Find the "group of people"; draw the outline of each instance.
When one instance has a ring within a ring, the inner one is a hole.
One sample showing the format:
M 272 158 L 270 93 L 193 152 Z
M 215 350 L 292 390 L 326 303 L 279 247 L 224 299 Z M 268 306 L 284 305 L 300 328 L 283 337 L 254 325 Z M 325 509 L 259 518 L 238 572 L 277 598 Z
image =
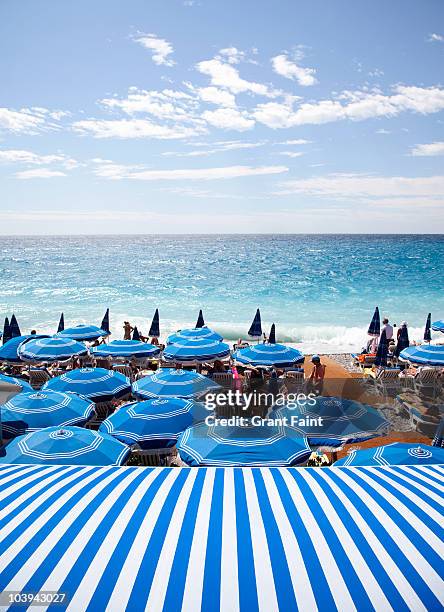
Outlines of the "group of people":
M 363 354 L 376 354 L 380 341 L 385 338 L 388 348 L 389 353 L 398 358 L 401 351 L 408 347 L 410 343 L 409 340 L 407 322 L 403 321 L 396 331 L 396 340 L 395 337 L 395 332 L 396 324 L 392 325 L 387 317 L 382 320 L 382 326 L 379 337 L 371 337 L 362 353 Z

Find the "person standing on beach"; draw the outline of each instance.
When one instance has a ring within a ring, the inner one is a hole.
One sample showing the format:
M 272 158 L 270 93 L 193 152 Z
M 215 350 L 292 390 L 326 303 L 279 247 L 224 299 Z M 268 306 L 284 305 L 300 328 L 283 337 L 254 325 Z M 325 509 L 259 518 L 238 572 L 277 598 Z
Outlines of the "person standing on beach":
M 381 330 L 381 336 L 384 331 L 385 331 L 386 337 L 387 342 L 389 342 L 392 338 L 393 340 L 393 335 L 394 331 L 393 330 L 393 326 L 389 323 L 389 319 L 388 318 L 384 318 L 382 322 L 383 326 Z
M 123 326 L 124 332 L 124 340 L 131 340 L 131 333 L 132 333 L 134 329 L 130 324 L 128 321 L 125 321 Z

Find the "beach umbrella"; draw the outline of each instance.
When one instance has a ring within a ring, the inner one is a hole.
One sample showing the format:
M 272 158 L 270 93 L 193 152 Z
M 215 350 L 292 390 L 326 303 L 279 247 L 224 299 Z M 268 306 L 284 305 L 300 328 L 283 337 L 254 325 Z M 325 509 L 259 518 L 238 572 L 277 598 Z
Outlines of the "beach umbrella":
M 148 399 L 159 397 L 166 398 L 176 397 L 185 398 L 194 398 L 199 397 L 210 391 L 215 391 L 221 389 L 220 385 L 208 378 L 195 372 L 170 368 L 163 368 L 150 375 L 144 377 L 134 382 L 132 386 L 133 392 L 137 398 Z
M 356 401 L 335 397 L 317 397 L 312 405 L 293 402 L 281 407 L 275 405 L 269 416 L 274 419 L 284 419 L 289 426 L 294 426 L 306 436 L 310 445 L 315 446 L 327 446 L 336 447 L 369 439 L 385 434 L 390 429 L 390 423 L 372 406 Z
M 150 337 L 154 337 L 159 338 L 160 336 L 160 331 L 159 312 L 157 308 L 156 309 L 151 324 L 148 335 Z
M 110 333 L 109 313 L 109 308 L 107 308 L 106 312 L 102 320 L 102 322 L 100 328 L 104 331 L 109 335 Z
M 51 379 L 43 386 L 42 390 L 53 390 L 67 393 L 72 392 L 86 397 L 95 402 L 105 402 L 120 398 L 130 394 L 131 388 L 131 384 L 127 377 L 117 371 L 109 370 L 102 368 L 81 368 L 70 370 L 59 376 Z
M 109 343 L 97 346 L 90 349 L 91 354 L 97 357 L 129 358 L 133 357 L 140 358 L 148 358 L 157 356 L 160 352 L 160 348 L 151 344 L 135 340 L 114 340 Z
M 185 340 L 192 339 L 196 339 L 212 341 L 221 341 L 224 339 L 220 335 L 209 328 L 205 326 L 200 328 L 184 329 L 177 332 L 171 335 L 167 339 L 167 344 L 179 343 Z
M 205 419 L 209 413 L 204 405 L 189 399 L 173 398 L 166 399 L 153 399 L 141 402 L 134 402 L 123 407 L 110 416 L 100 425 L 99 430 L 107 433 L 129 445 L 137 444 L 141 448 L 145 450 L 157 448 L 166 448 L 174 446 L 180 434 L 188 427 Z
M 261 337 L 262 335 L 261 317 L 259 308 L 258 308 L 252 323 L 247 334 L 251 337 Z
M 388 345 L 385 328 L 381 334 L 374 363 L 376 366 L 387 367 Z
M 9 320 L 8 317 L 5 317 L 4 323 L 2 340 L 3 344 L 5 344 L 12 338 Z
M 204 317 L 203 319 L 203 314 L 202 310 L 199 310 L 198 318 L 195 327 L 197 328 L 201 328 L 205 326 Z
M 196 362 L 203 363 L 223 359 L 230 355 L 230 348 L 228 344 L 217 340 L 212 340 L 189 338 L 173 344 L 168 344 L 164 351 L 163 356 L 166 361 L 174 361 L 179 363 Z
M 102 337 L 108 336 L 110 334 L 102 329 L 94 325 L 86 325 L 82 324 L 77 326 L 65 329 L 57 334 L 60 337 L 72 339 L 78 341 L 92 341 Z
M 177 442 L 177 449 L 181 459 L 190 466 L 289 466 L 305 462 L 312 453 L 306 439 L 302 434 L 298 435 L 290 428 L 282 426 L 268 425 L 254 426 L 250 423 L 240 426 L 207 425 L 206 423 L 201 423 L 188 428 L 182 433 Z
M 133 332 L 132 340 L 135 341 L 141 341 L 140 339 L 140 335 L 137 327 L 138 326 L 134 327 Z
M 18 351 L 21 345 L 31 340 L 42 338 L 47 338 L 50 336 L 40 335 L 26 335 L 13 338 L 9 340 L 0 348 L 0 362 L 15 363 L 23 363 L 19 356 Z
M 87 354 L 88 350 L 84 345 L 72 339 L 58 336 L 30 339 L 20 345 L 17 352 L 22 361 L 31 362 L 45 362 L 64 361 L 74 357 Z
M 435 345 L 424 344 L 416 346 L 411 346 L 401 351 L 399 358 L 402 360 L 417 364 L 435 366 L 444 366 L 444 345 Z
M 304 361 L 304 355 L 297 349 L 280 344 L 272 344 L 260 343 L 253 346 L 249 346 L 236 350 L 232 355 L 236 362 L 241 365 L 247 365 L 267 367 L 274 366 L 284 368 L 289 368 Z
M 444 449 L 438 447 L 421 444 L 401 443 L 397 442 L 392 444 L 366 449 L 352 451 L 345 457 L 335 462 L 334 466 L 384 466 L 407 465 L 444 465 Z
M 407 325 L 403 324 L 399 329 L 399 336 L 397 344 L 395 351 L 395 355 L 398 357 L 403 350 L 409 347 L 410 343 L 408 333 Z
M 65 328 L 64 315 L 62 311 L 60 318 L 57 330 L 57 333 L 63 332 Z
M 93 466 L 120 465 L 126 460 L 132 449 L 126 445 L 105 433 L 73 426 L 67 427 L 50 427 L 19 436 L 10 442 L 7 446 L 0 449 L 0 463 L 13 464 L 78 465 Z
M 16 318 L 14 314 L 13 314 L 11 318 L 10 325 L 10 333 L 12 338 L 18 337 L 22 335 Z
M 369 326 L 367 334 L 371 336 L 378 337 L 380 334 L 380 321 L 379 308 L 376 306 L 373 317 Z
M 269 344 L 276 344 L 276 339 L 275 324 L 273 323 L 271 327 L 269 336 L 268 341 Z
M 432 330 L 437 331 L 444 332 L 444 320 L 440 320 L 432 323 Z
M 64 393 L 47 390 L 45 391 L 32 391 L 20 393 L 0 407 L 2 426 L 5 438 L 10 438 L 43 428 L 55 426 L 84 425 L 94 413 L 94 403 L 87 399 L 72 393 Z
M 425 342 L 430 342 L 431 340 L 431 313 L 429 313 L 426 321 L 426 325 L 425 327 L 424 334 L 423 338 Z
M 8 401 L 13 397 L 23 391 L 31 391 L 33 390 L 31 386 L 26 380 L 20 379 L 16 377 L 0 374 L 0 403 L 4 403 Z

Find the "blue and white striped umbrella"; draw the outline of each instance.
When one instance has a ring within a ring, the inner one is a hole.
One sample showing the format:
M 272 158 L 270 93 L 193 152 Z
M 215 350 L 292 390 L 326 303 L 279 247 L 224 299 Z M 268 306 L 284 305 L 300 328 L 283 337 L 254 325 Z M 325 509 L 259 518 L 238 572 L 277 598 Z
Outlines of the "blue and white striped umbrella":
M 18 355 L 22 361 L 31 362 L 45 362 L 64 361 L 79 356 L 87 354 L 88 350 L 84 345 L 71 339 L 54 336 L 47 338 L 39 338 L 27 341 L 18 348 Z
M 243 365 L 264 366 L 275 366 L 285 368 L 304 361 L 304 355 L 297 349 L 280 344 L 272 344 L 260 343 L 253 346 L 249 346 L 238 350 L 233 353 L 233 357 L 238 363 Z
M 127 377 L 120 373 L 115 371 L 102 368 L 81 368 L 69 371 L 57 377 L 51 379 L 43 386 L 43 390 L 53 390 L 63 392 L 73 392 L 88 398 L 95 402 L 105 402 L 120 398 L 129 395 L 131 391 L 131 384 Z
M 66 427 L 49 427 L 20 436 L 11 441 L 4 449 L 4 454 L 0 456 L 0 464 L 17 464 L 79 465 L 92 466 L 121 465 L 131 452 L 131 448 L 105 433 L 73 426 Z
M 271 426 L 267 425 L 255 426 L 250 424 L 242 426 L 225 426 L 217 424 L 211 425 L 200 423 L 185 430 L 177 442 L 177 449 L 182 460 L 189 465 L 194 466 L 289 466 L 305 462 L 311 454 L 311 450 L 305 437 L 300 433 L 296 433 L 293 429 L 282 426 Z
M 224 339 L 221 335 L 205 326 L 200 328 L 184 329 L 179 331 L 171 335 L 167 339 L 167 344 L 173 344 L 177 342 L 183 342 L 184 340 L 195 339 L 205 340 L 212 341 L 221 341 Z
M 62 331 L 57 334 L 59 336 L 64 338 L 68 338 L 79 341 L 90 341 L 95 340 L 102 337 L 108 336 L 110 333 L 94 325 L 88 325 L 82 324 L 70 328 L 66 328 Z
M 199 397 L 210 391 L 214 391 L 220 389 L 220 385 L 208 378 L 195 372 L 170 368 L 163 368 L 153 373 L 134 382 L 132 386 L 133 392 L 138 398 L 145 399 L 149 399 L 158 397 L 167 398 L 177 397 L 184 398 L 194 398 Z
M 104 344 L 91 348 L 90 352 L 97 357 L 129 358 L 133 357 L 142 358 L 156 357 L 160 352 L 160 348 L 156 346 L 141 341 L 131 340 L 114 340 L 107 344 Z
M 2 501 L 0 590 L 38 592 L 47 589 L 68 593 L 69 603 L 59 608 L 74 610 L 176 610 L 209 612 L 220 609 L 224 612 L 338 610 L 343 611 L 442 610 L 444 603 L 443 581 L 442 492 L 444 468 L 437 466 L 410 467 L 293 469 L 289 468 L 218 469 L 46 466 L 0 466 L 0 493 Z
M 129 445 L 137 444 L 143 449 L 166 448 L 174 446 L 180 434 L 188 427 L 205 419 L 209 413 L 203 404 L 188 399 L 174 398 L 154 399 L 126 405 L 107 418 L 100 426 L 99 430 L 107 433 Z
M 30 340 L 34 340 L 40 338 L 47 338 L 50 336 L 42 335 L 26 335 L 9 339 L 0 349 L 0 361 L 11 363 L 23 363 L 19 356 L 18 351 L 21 345 L 25 342 Z
M 317 397 L 314 404 L 300 402 L 295 406 L 276 407 L 269 416 L 275 419 L 283 418 L 289 426 L 294 426 L 306 436 L 310 445 L 315 446 L 329 446 L 336 447 L 372 438 L 377 436 L 386 434 L 390 427 L 390 423 L 373 407 L 356 401 L 334 397 Z
M 48 390 L 19 393 L 0 408 L 4 438 L 10 438 L 47 427 L 57 426 L 84 425 L 94 413 L 94 403 L 73 393 L 63 393 Z
M 167 345 L 163 354 L 165 360 L 182 363 L 193 362 L 209 362 L 225 358 L 230 355 L 230 348 L 228 344 L 217 340 L 213 340 L 189 338 Z
M 436 331 L 444 332 L 444 320 L 440 320 L 433 322 L 432 325 L 431 324 L 433 330 Z
M 400 360 L 408 361 L 417 364 L 436 366 L 444 366 L 444 345 L 435 345 L 423 344 L 425 345 L 411 346 L 400 352 Z
M 4 384 L 10 386 L 15 386 L 18 393 L 24 391 L 32 391 L 33 389 L 30 384 L 26 381 L 22 379 L 16 377 L 4 375 L 5 374 L 0 374 L 0 385 Z
M 345 457 L 335 462 L 334 466 L 383 466 L 414 465 L 444 465 L 444 448 L 440 448 L 436 446 L 430 446 L 422 444 L 400 443 L 393 443 L 388 445 L 365 449 L 352 451 Z

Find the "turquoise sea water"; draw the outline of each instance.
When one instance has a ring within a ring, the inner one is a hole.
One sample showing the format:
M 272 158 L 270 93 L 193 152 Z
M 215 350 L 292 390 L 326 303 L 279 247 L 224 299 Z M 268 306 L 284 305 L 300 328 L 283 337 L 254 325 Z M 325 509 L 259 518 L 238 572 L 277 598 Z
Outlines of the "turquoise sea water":
M 412 338 L 420 339 L 427 313 L 431 310 L 433 319 L 444 318 L 444 236 L 254 235 L 146 236 L 0 237 L 0 313 L 2 317 L 15 312 L 23 331 L 35 327 L 40 331 L 55 331 L 60 313 L 64 310 L 66 325 L 85 322 L 100 323 L 105 309 L 110 306 L 112 331 L 120 337 L 123 319 L 128 319 L 146 333 L 155 308 L 160 310 L 162 335 L 195 323 L 199 308 L 203 308 L 206 322 L 230 340 L 245 336 L 256 309 L 260 306 L 265 326 L 276 323 L 278 339 L 294 343 L 306 350 L 333 351 L 359 349 L 364 343 L 366 329 L 376 304 L 395 323 L 405 320 L 410 324 Z

